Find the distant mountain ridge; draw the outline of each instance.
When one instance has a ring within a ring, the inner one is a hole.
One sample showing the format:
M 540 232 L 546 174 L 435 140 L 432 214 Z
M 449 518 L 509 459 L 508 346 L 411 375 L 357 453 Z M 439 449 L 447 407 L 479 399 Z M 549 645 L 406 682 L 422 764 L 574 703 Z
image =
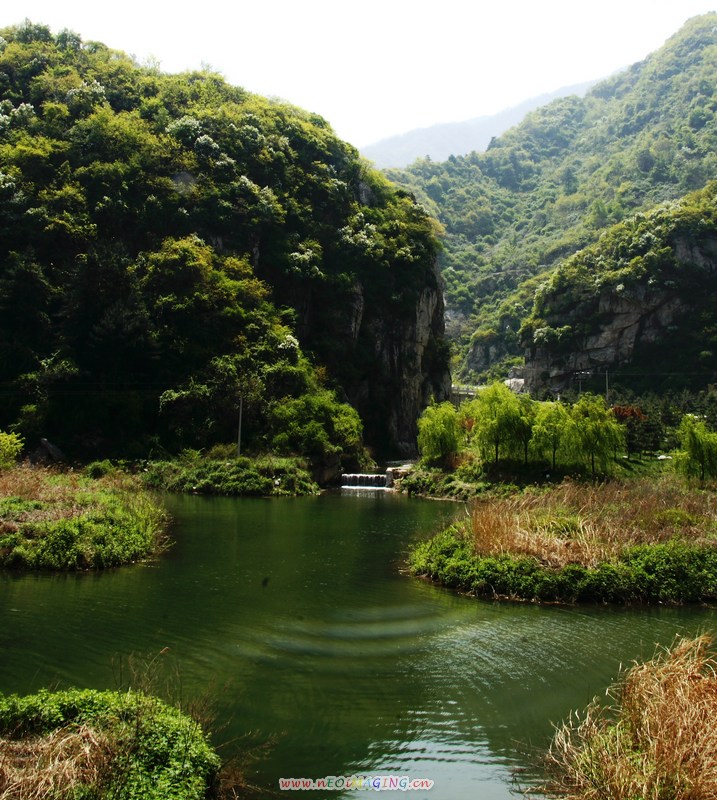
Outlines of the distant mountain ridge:
M 572 272 L 561 273 L 559 264 L 598 240 L 611 227 L 666 202 L 676 201 L 705 186 L 717 176 L 717 12 L 693 17 L 656 52 L 592 88 L 584 97 L 563 97 L 531 112 L 517 125 L 491 141 L 486 151 L 451 157 L 443 163 L 421 158 L 405 169 L 386 169 L 384 174 L 410 191 L 442 223 L 445 232 L 441 263 L 446 295 L 447 329 L 454 346 L 454 374 L 462 380 L 482 381 L 505 376 L 511 367 L 523 364 L 526 348 L 543 344 L 546 335 L 576 354 L 572 364 L 578 364 L 582 339 L 567 332 L 574 326 L 569 314 L 561 320 L 561 306 L 553 303 L 548 320 L 539 309 L 542 293 L 555 274 L 571 277 L 554 290 L 574 298 Z M 712 375 L 717 369 L 711 344 L 696 352 L 692 344 L 706 328 L 696 317 L 664 324 L 690 326 L 680 334 L 682 343 L 689 342 L 693 353 L 688 358 L 686 344 L 674 360 L 684 357 L 680 371 Z M 628 239 L 602 255 L 601 270 L 610 274 L 620 260 L 620 248 L 629 250 Z M 586 305 L 585 322 L 592 337 L 602 324 Z M 603 279 L 591 265 L 582 288 Z M 623 307 L 609 298 L 597 314 Z M 688 202 L 689 212 L 707 216 L 709 211 Z M 651 263 L 644 274 L 646 282 L 655 277 Z M 544 372 L 554 374 L 554 359 Z M 663 250 L 674 246 L 665 239 Z
M 457 156 L 486 149 L 493 137 L 498 136 L 519 123 L 530 112 L 559 98 L 574 95 L 581 97 L 602 79 L 597 79 L 560 88 L 552 92 L 530 98 L 519 104 L 492 115 L 486 115 L 459 122 L 442 123 L 410 131 L 383 139 L 375 143 L 359 148 L 361 155 L 373 162 L 377 168 L 406 167 L 418 158 L 428 157 L 437 161 L 445 161 L 452 155 Z

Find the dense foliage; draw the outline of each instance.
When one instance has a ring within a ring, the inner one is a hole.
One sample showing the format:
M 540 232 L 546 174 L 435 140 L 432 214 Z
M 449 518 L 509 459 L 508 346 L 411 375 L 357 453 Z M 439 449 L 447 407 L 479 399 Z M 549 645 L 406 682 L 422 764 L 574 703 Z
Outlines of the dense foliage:
M 361 445 L 361 424 L 355 412 L 340 404 L 348 397 L 375 409 L 366 434 L 374 441 L 379 438 L 393 387 L 381 381 L 374 348 L 365 345 L 371 319 L 394 317 L 397 328 L 426 286 L 435 287 L 436 236 L 430 220 L 411 198 L 366 166 L 353 148 L 337 139 L 321 117 L 249 94 L 208 71 L 169 76 L 67 30 L 54 35 L 44 25 L 28 23 L 0 31 L 0 360 L 3 364 L 0 422 L 33 440 L 42 434 L 74 453 L 145 455 L 151 447 L 173 450 L 235 440 L 241 396 L 245 445 L 272 445 L 356 457 Z M 314 429 L 300 428 L 314 406 L 319 409 Z
M 11 779 L 17 779 L 22 797 L 51 795 L 33 793 L 39 786 L 51 791 L 53 797 L 93 798 L 110 797 L 120 800 L 203 800 L 216 777 L 220 763 L 199 725 L 187 715 L 155 698 L 138 692 L 105 692 L 72 689 L 58 692 L 41 691 L 29 696 L 0 696 L 0 740 L 3 744 L 3 758 L 0 773 L 11 786 Z
M 484 374 L 501 361 L 503 370 L 521 355 L 520 327 L 531 312 L 535 290 L 560 260 L 596 240 L 604 229 L 642 210 L 700 188 L 714 177 L 717 155 L 717 126 L 715 96 L 717 65 L 716 13 L 693 18 L 654 55 L 594 87 L 584 98 L 564 97 L 529 114 L 522 123 L 493 141 L 485 152 L 450 158 L 443 164 L 421 159 L 406 170 L 388 170 L 389 176 L 411 189 L 446 228 L 446 247 L 442 258 L 451 330 L 460 343 L 460 366 L 465 376 Z

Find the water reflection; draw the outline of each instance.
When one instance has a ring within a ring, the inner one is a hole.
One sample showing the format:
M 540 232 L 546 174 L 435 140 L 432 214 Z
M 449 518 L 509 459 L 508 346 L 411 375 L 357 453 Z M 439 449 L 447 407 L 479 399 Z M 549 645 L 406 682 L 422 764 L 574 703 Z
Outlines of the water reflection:
M 587 609 L 475 602 L 399 573 L 409 542 L 425 536 L 463 509 L 456 505 L 415 500 L 379 493 L 279 501 L 171 498 L 176 544 L 166 556 L 152 563 L 98 575 L 0 577 L 0 687 L 5 691 L 30 691 L 49 684 L 113 687 L 117 681 L 117 663 L 131 653 L 170 653 L 162 658 L 180 673 L 183 698 L 208 693 L 223 727 L 217 738 L 231 741 L 249 730 L 278 739 L 268 757 L 251 768 L 254 783 L 276 791 L 279 777 L 378 773 L 432 778 L 437 784 L 427 796 L 434 800 L 511 797 L 512 768 L 530 768 L 532 754 L 547 744 L 553 724 L 606 689 L 621 663 L 651 655 L 656 642 L 669 643 L 675 634 L 715 628 L 714 612 L 708 609 Z

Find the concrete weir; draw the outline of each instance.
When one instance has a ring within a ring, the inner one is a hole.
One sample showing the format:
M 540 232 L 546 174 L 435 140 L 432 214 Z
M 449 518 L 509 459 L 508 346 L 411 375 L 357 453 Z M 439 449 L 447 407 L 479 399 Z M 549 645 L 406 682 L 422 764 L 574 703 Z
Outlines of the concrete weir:
M 380 489 L 390 488 L 388 485 L 388 473 L 343 473 L 341 479 L 341 488 Z
M 375 489 L 392 490 L 396 480 L 404 477 L 411 468 L 411 464 L 404 464 L 400 466 L 389 466 L 384 473 L 346 473 L 342 474 L 341 483 L 341 488 L 370 489 Z

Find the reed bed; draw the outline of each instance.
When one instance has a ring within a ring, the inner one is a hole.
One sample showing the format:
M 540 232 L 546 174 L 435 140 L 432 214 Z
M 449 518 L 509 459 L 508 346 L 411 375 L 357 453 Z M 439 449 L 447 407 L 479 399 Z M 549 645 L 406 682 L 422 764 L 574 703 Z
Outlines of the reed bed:
M 656 655 L 650 662 L 633 665 L 607 693 L 613 704 L 604 706 L 596 698 L 581 715 L 575 714 L 557 730 L 548 757 L 552 780 L 544 789 L 549 796 L 578 800 L 715 800 L 717 794 L 717 662 L 711 637 L 705 635 L 692 639 L 677 640 L 673 647 Z
M 471 514 L 472 542 L 478 556 L 494 556 L 507 554 L 537 558 L 544 565 L 557 568 L 576 563 L 590 568 L 616 559 L 629 548 L 642 544 L 666 542 L 678 537 L 694 545 L 714 544 L 717 530 L 717 497 L 714 493 L 686 488 L 676 477 L 666 476 L 659 480 L 616 481 L 597 485 L 566 482 L 551 490 L 540 493 L 529 493 L 507 498 L 476 501 Z

